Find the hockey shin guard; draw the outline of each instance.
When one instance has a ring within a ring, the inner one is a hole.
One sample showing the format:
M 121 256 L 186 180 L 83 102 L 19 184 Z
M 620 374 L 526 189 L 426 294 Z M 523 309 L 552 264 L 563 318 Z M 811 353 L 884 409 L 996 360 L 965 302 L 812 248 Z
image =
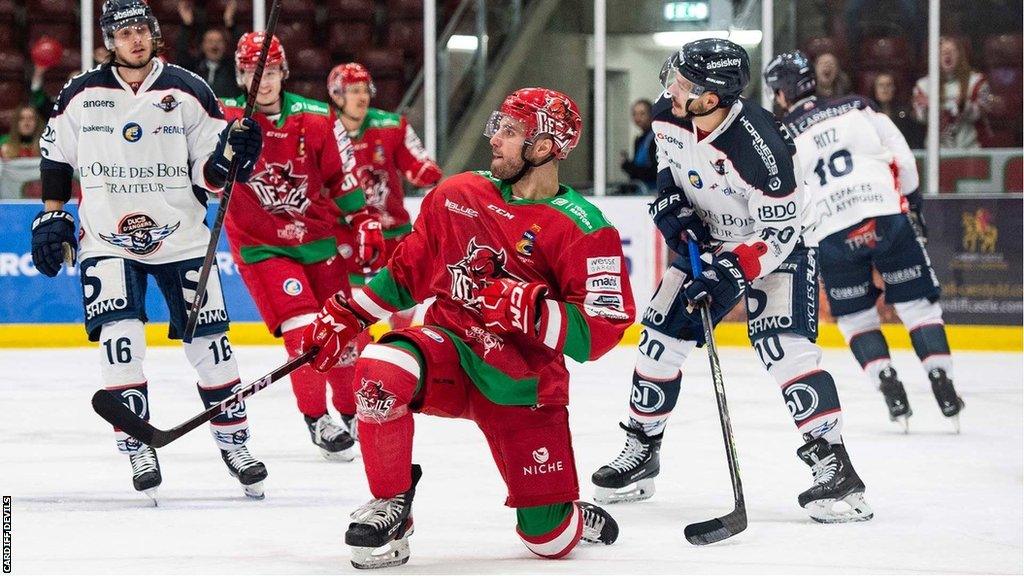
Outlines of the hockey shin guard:
M 103 326 L 100 333 L 101 355 L 101 371 L 104 387 L 118 396 L 127 407 L 144 420 L 149 420 L 148 390 L 147 381 L 143 371 L 143 363 L 146 352 L 146 346 L 143 322 L 134 319 L 111 322 Z M 119 452 L 126 454 L 134 454 L 143 446 L 138 440 L 115 428 L 115 439 Z
M 185 353 L 200 378 L 197 384 L 200 397 L 206 407 L 217 405 L 236 392 L 241 386 L 236 360 L 226 334 L 222 333 L 213 335 L 196 337 L 190 342 L 184 343 Z M 244 403 L 240 403 L 237 407 L 220 414 L 210 422 L 211 432 L 219 448 L 223 450 L 231 450 L 245 443 L 250 438 Z
M 327 386 L 325 375 L 318 372 L 307 364 L 297 369 L 290 374 L 292 388 L 300 413 L 313 418 L 318 418 L 327 412 L 326 390 Z M 282 335 L 289 358 L 295 358 L 301 354 L 301 339 L 304 328 L 296 328 L 286 331 Z
M 807 439 L 823 437 L 831 444 L 841 442 L 842 422 L 841 408 L 834 380 L 830 374 L 820 368 L 821 350 L 817 345 L 804 337 L 793 334 L 779 334 L 758 339 L 754 344 L 768 371 L 780 385 L 783 397 L 798 430 Z
M 582 512 L 575 503 L 558 504 L 517 509 L 517 534 L 529 550 L 539 556 L 550 559 L 561 558 L 570 552 L 580 541 L 583 530 Z
M 371 344 L 366 347 L 356 364 L 354 386 L 359 442 L 370 489 L 375 498 L 391 498 L 408 490 L 411 485 L 412 446 L 414 429 L 413 416 L 408 407 L 416 392 L 420 379 L 422 359 L 411 347 Z
M 696 346 L 696 342 L 673 338 L 648 327 L 642 331 L 632 382 L 629 417 L 633 421 L 641 425 L 645 434 L 654 435 L 662 433 L 677 402 L 681 386 L 681 373 L 679 369 L 688 355 Z

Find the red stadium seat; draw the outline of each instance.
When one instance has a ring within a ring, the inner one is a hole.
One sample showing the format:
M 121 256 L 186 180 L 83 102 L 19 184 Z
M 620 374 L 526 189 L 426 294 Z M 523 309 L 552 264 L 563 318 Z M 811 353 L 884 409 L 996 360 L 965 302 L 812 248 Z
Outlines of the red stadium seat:
M 313 47 L 306 47 L 293 52 L 289 59 L 290 74 L 297 80 L 318 80 L 326 83 L 326 77 L 331 68 L 331 61 L 330 56 L 326 49 Z
M 0 54 L 0 80 L 8 80 L 23 81 L 25 77 L 26 65 L 26 58 L 22 53 L 14 51 L 2 51 Z
M 77 47 L 65 47 L 60 63 L 54 67 L 52 74 L 66 77 L 73 72 L 82 70 L 81 53 L 80 49 Z
M 165 23 L 181 23 L 181 19 L 177 8 L 178 2 L 163 0 L 149 1 L 150 7 L 161 26 Z M 97 3 L 102 5 L 102 1 Z M 191 3 L 195 6 L 195 2 Z
M 313 29 L 313 23 L 306 21 L 294 21 L 290 22 L 279 22 L 276 34 L 284 47 L 286 54 L 290 54 L 314 44 Z
M 326 17 L 328 21 L 334 21 L 339 20 L 347 22 L 373 22 L 375 18 L 376 8 L 375 3 L 371 0 L 331 0 L 327 3 L 326 10 Z
M 374 80 L 377 92 L 373 102 L 373 106 L 385 110 L 395 110 L 398 106 L 404 94 L 405 82 L 399 78 L 386 78 L 378 80 L 375 75 Z
M 397 20 L 389 23 L 387 33 L 387 44 L 389 47 L 402 49 L 407 58 L 417 58 L 423 53 L 423 40 L 424 28 L 422 20 Z
M 389 20 L 402 19 L 423 19 L 423 0 L 388 0 L 387 5 L 387 14 Z
M 1024 43 L 1020 34 L 1001 34 L 987 37 L 984 44 L 985 61 L 989 68 L 1004 67 L 1013 67 L 1020 68 L 1024 62 L 1022 55 L 1024 51 Z
M 61 42 L 65 47 L 79 44 L 80 39 L 76 25 L 69 23 L 36 23 L 29 24 L 28 35 L 28 45 L 31 46 L 34 41 L 41 36 L 50 36 Z
M 330 24 L 329 29 L 327 47 L 335 60 L 351 59 L 353 55 L 360 51 L 373 46 L 373 29 L 371 24 L 364 22 L 353 22 L 335 21 Z
M 16 31 L 15 27 L 12 24 L 0 21 L 0 50 L 8 50 L 21 47 L 20 44 L 15 37 Z
M 7 79 L 6 81 L 0 81 L 0 109 L 10 109 L 18 106 L 27 101 L 27 91 L 24 83 Z
M 0 22 L 9 23 L 13 23 L 17 16 L 18 7 L 14 0 L 0 0 Z
M 860 52 L 860 60 L 865 68 L 872 68 L 876 65 L 888 69 L 909 70 L 913 64 L 914 57 L 909 44 L 905 37 L 879 37 L 866 39 L 861 45 Z
M 363 50 L 359 54 L 357 60 L 365 66 L 374 78 L 376 84 L 376 78 L 401 78 L 404 72 L 404 63 L 402 51 L 394 48 L 371 48 Z M 380 85 L 378 82 L 378 89 Z
M 253 9 L 251 0 L 239 0 L 237 4 L 235 19 L 236 23 L 240 25 L 243 30 L 252 30 Z M 207 22 L 211 25 L 222 25 L 224 9 L 227 0 L 210 0 L 207 4 Z M 270 1 L 267 4 L 269 10 Z

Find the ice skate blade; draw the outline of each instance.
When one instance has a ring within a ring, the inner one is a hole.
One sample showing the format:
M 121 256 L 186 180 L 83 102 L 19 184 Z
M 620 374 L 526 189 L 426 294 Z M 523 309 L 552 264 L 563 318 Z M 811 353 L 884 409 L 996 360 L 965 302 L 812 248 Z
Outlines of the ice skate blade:
M 159 503 L 157 495 L 158 493 L 158 487 L 154 487 L 144 490 L 143 492 L 152 502 L 154 507 L 158 507 Z
M 894 418 L 891 418 L 891 420 L 899 424 L 904 434 L 909 434 L 909 414 L 906 415 L 898 416 Z
M 390 542 L 384 546 L 380 548 L 351 546 L 352 553 L 351 562 L 352 566 L 358 569 L 378 569 L 403 565 L 408 562 L 410 555 L 408 540 L 408 533 L 401 538 Z M 376 555 L 374 550 L 380 550 Z
M 611 504 L 635 502 L 643 501 L 651 498 L 655 493 L 655 486 L 653 478 L 649 478 L 638 481 L 631 485 L 618 489 L 614 488 L 598 487 L 595 488 L 594 499 L 597 503 L 604 504 Z
M 330 462 L 352 462 L 355 458 L 355 449 L 354 446 L 337 452 L 331 452 L 323 448 L 319 448 L 320 454 L 323 459 Z
M 243 491 L 246 497 L 256 500 L 261 500 L 265 498 L 263 482 L 262 481 L 249 485 L 242 485 Z
M 867 521 L 873 519 L 873 511 L 863 498 L 863 492 L 851 494 L 842 499 L 823 499 L 810 502 L 804 507 L 812 519 L 818 522 L 829 524 Z

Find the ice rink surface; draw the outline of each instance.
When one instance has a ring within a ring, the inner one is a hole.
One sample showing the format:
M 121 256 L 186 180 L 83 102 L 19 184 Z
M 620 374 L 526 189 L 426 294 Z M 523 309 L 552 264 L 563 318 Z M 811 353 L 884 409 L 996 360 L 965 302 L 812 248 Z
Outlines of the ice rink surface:
M 409 564 L 382 573 L 1022 573 L 1022 505 L 1022 367 L 1020 354 L 962 353 L 955 356 L 957 385 L 967 404 L 959 436 L 940 414 L 914 355 L 896 351 L 894 361 L 906 385 L 914 414 L 907 437 L 888 421 L 882 399 L 865 381 L 848 350 L 826 350 L 824 365 L 836 376 L 844 409 L 845 440 L 876 515 L 870 523 L 817 525 L 797 506 L 796 495 L 810 485 L 809 469 L 794 455 L 800 442 L 778 390 L 749 349 L 723 349 L 722 358 L 750 524 L 742 534 L 716 545 L 695 548 L 683 539 L 683 525 L 729 512 L 732 498 L 706 356 L 697 350 L 687 362 L 681 399 L 665 437 L 657 495 L 648 502 L 608 507 L 622 528 L 614 547 L 579 547 L 567 561 L 536 560 L 515 537 L 513 511 L 503 507 L 504 489 L 482 436 L 472 423 L 417 416 L 414 458 L 425 470 L 415 501 L 416 530 Z M 15 573 L 163 574 L 352 573 L 343 539 L 350 512 L 369 498 L 360 459 L 351 464 L 325 463 L 311 444 L 286 382 L 276 384 L 249 400 L 248 411 L 254 435 L 249 447 L 269 468 L 265 501 L 248 501 L 227 473 L 205 426 L 159 451 L 164 477 L 158 508 L 131 488 L 129 461 L 116 452 L 109 427 L 90 410 L 89 398 L 100 385 L 96 349 L 0 350 L 0 493 L 13 496 L 13 568 Z M 634 351 L 623 346 L 596 363 L 572 366 L 572 425 L 583 498 L 591 499 L 590 473 L 618 453 L 625 437 L 615 423 L 624 415 Z M 179 348 L 150 348 L 146 362 L 154 424 L 167 429 L 201 410 L 190 366 Z M 244 379 L 252 380 L 284 361 L 282 348 L 236 348 Z

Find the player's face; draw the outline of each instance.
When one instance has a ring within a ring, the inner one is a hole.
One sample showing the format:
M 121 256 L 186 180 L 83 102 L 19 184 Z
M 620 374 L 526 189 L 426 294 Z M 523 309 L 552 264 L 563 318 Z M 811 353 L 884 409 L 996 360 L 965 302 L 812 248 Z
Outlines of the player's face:
M 280 100 L 284 73 L 280 66 L 273 66 L 265 68 L 260 84 L 259 90 L 257 94 L 256 103 L 261 106 L 269 106 L 275 104 Z M 243 83 L 246 88 L 251 85 L 254 75 L 254 70 L 243 70 L 241 75 Z
M 364 82 L 359 82 L 345 87 L 344 92 L 344 101 L 343 112 L 348 116 L 357 119 L 362 119 L 366 114 L 369 107 L 371 96 L 368 84 Z
M 668 87 L 668 92 L 672 99 L 672 112 L 674 116 L 683 118 L 691 114 L 701 114 L 713 109 L 717 104 L 717 97 L 713 93 L 707 92 L 684 77 L 676 70 L 676 81 Z
M 522 168 L 524 164 L 521 153 L 525 139 L 525 128 L 522 123 L 511 118 L 506 117 L 501 119 L 495 132 L 490 138 L 490 143 L 492 150 L 491 173 L 499 179 L 508 179 L 514 177 Z
M 153 57 L 154 43 L 151 31 L 147 24 L 132 24 L 114 32 L 114 48 L 116 59 L 131 66 L 143 66 Z

